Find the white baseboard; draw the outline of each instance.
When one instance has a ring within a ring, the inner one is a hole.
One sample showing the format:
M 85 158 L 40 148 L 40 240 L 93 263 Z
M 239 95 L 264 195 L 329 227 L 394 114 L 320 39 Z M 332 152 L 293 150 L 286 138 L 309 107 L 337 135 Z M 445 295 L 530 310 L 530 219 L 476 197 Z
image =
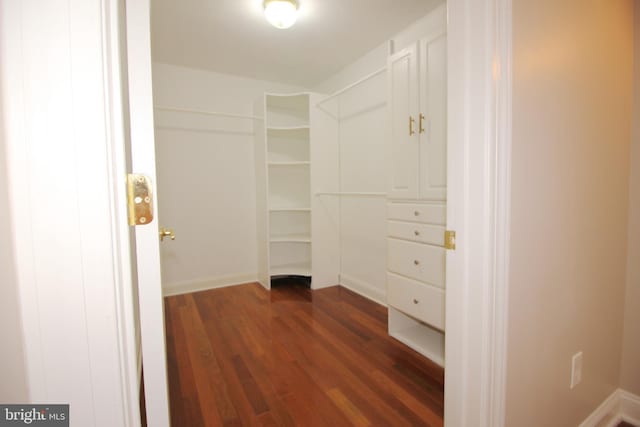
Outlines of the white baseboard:
M 163 285 L 163 296 L 171 296 L 195 292 L 230 286 L 253 282 L 258 282 L 257 273 L 247 273 L 245 274 L 241 274 L 215 277 L 168 284 Z
M 620 398 L 620 405 L 621 419 L 633 425 L 640 426 L 640 396 L 634 394 L 621 389 L 619 390 Z
M 386 292 L 375 287 L 366 282 L 357 279 L 352 276 L 341 274 L 340 277 L 340 284 L 346 288 L 362 296 L 386 307 L 387 306 L 386 297 Z
M 614 427 L 623 421 L 640 426 L 640 397 L 621 389 L 617 389 L 592 413 L 578 426 L 581 427 Z

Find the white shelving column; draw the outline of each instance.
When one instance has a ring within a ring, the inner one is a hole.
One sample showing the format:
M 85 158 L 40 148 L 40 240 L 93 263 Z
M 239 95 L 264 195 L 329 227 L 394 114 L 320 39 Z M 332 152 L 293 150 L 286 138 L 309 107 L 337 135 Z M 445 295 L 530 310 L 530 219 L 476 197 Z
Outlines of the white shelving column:
M 264 118 L 262 126 L 256 125 L 256 153 L 258 250 L 259 280 L 266 288 L 270 288 L 271 279 L 275 276 L 291 275 L 311 277 L 312 273 L 311 252 L 311 204 L 310 111 L 310 93 L 276 94 L 267 93 L 256 105 L 256 115 Z
M 267 93 L 256 102 L 254 112 L 256 119 L 254 128 L 255 136 L 256 185 L 257 203 L 258 277 L 261 284 L 269 290 L 272 277 L 289 275 L 311 277 L 313 289 L 339 284 L 339 245 L 338 232 L 339 213 L 337 200 L 322 200 L 311 195 L 321 190 L 338 191 L 336 125 L 335 120 L 315 106 L 321 95 L 309 93 L 277 94 Z

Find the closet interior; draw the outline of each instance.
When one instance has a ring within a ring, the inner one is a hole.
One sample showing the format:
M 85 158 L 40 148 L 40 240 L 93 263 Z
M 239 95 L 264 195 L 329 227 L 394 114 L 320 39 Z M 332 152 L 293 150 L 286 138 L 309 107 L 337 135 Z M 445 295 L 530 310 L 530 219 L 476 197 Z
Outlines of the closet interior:
M 176 231 L 176 240 L 161 244 L 164 295 L 173 295 L 256 281 L 268 289 L 277 277 L 306 277 L 312 289 L 341 285 L 389 308 L 389 334 L 442 366 L 444 362 L 446 244 L 453 244 L 453 235 L 446 234 L 446 123 L 446 5 L 441 3 L 424 16 L 312 88 L 286 83 L 286 76 L 276 82 L 158 62 L 153 63 L 159 217 Z

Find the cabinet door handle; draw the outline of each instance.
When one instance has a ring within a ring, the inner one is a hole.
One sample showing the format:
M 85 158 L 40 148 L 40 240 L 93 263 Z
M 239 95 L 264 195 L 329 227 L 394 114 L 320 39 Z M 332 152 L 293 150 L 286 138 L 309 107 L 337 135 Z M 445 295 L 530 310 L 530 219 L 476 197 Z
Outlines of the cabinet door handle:
M 425 117 L 421 112 L 419 115 L 419 133 L 424 133 L 425 131 L 423 124 L 424 124 Z
M 419 236 L 420 234 L 421 233 L 417 230 L 415 230 L 414 233 L 415 236 Z
M 419 216 L 420 214 L 420 212 L 416 210 L 415 212 L 414 210 L 414 216 Z
M 414 128 L 413 128 L 415 123 L 415 119 L 411 116 L 409 116 L 409 135 L 411 136 L 415 134 Z
M 417 299 L 413 299 L 413 303 L 416 304 L 420 303 L 419 302 L 419 300 Z
M 420 264 L 419 260 L 414 260 L 414 265 L 418 266 Z

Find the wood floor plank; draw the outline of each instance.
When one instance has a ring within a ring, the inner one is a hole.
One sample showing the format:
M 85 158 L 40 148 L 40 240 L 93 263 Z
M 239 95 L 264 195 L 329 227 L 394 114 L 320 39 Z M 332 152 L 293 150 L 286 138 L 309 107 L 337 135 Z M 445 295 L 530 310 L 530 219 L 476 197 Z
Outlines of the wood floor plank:
M 339 388 L 331 388 L 327 393 L 336 404 L 340 410 L 344 413 L 354 426 L 363 427 L 371 426 L 372 424 L 370 420 L 365 416 L 362 413 L 341 391 Z
M 201 409 L 207 426 L 228 425 L 237 424 L 238 416 L 228 395 L 225 383 L 221 379 L 221 371 L 212 350 L 211 345 L 198 312 L 195 308 L 195 303 L 192 295 L 185 296 L 187 301 L 186 305 L 178 309 L 184 327 L 187 344 L 187 348 L 195 378 L 195 382 Z
M 338 373 L 342 383 L 353 388 L 355 393 L 364 396 L 373 407 L 372 411 L 376 412 L 376 419 L 385 420 L 391 425 L 425 425 L 411 413 L 397 397 L 388 393 L 373 380 L 370 374 L 373 367 L 365 357 L 353 349 L 362 347 L 348 340 L 331 340 L 332 335 L 326 327 L 330 327 L 333 320 L 329 317 L 316 312 L 314 320 L 320 319 L 322 323 L 318 322 L 315 326 L 316 333 L 315 341 L 319 344 L 315 351 L 320 360 L 328 364 L 326 371 L 332 370 Z M 332 325 L 339 328 L 341 325 Z M 301 321 L 308 320 L 300 318 Z M 339 359 L 336 355 L 340 355 Z
M 171 424 L 181 423 L 185 425 L 204 426 L 204 420 L 200 408 L 197 390 L 195 383 L 194 374 L 188 352 L 184 350 L 187 348 L 185 331 L 179 313 L 179 308 L 184 305 L 184 297 L 178 296 L 168 308 L 173 310 L 170 316 L 171 324 L 167 324 L 167 328 L 171 328 L 174 339 L 174 349 L 176 356 L 176 361 L 179 367 L 176 376 L 180 385 L 179 393 L 174 393 L 176 389 L 170 389 L 171 407 L 171 413 L 178 412 L 182 415 L 172 415 L 173 423 Z M 175 380 L 169 374 L 169 385 L 174 384 Z M 174 408 L 180 408 L 176 412 Z M 171 369 L 171 365 L 167 368 Z
M 290 281 L 269 291 L 254 283 L 166 298 L 167 357 L 168 363 L 172 425 L 179 426 L 356 426 L 442 426 L 444 372 L 436 365 L 387 335 L 387 309 L 340 286 L 314 291 Z

